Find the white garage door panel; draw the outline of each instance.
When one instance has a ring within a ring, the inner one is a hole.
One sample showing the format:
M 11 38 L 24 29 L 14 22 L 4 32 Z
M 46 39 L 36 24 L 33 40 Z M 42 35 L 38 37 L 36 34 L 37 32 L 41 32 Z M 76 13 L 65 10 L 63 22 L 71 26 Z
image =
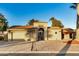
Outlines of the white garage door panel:
M 24 39 L 25 37 L 25 32 L 21 31 L 19 32 L 13 32 L 13 39 Z

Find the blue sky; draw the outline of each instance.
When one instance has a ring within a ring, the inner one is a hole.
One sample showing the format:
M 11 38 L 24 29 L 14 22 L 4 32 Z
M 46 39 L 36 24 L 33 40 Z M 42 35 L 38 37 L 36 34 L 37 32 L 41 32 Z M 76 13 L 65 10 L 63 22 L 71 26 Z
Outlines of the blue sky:
M 62 22 L 66 28 L 75 28 L 76 26 L 76 10 L 71 9 L 70 6 L 72 4 L 66 3 L 34 3 L 36 4 L 32 3 L 15 3 L 17 4 L 13 3 L 6 3 L 8 4 L 4 3 L 5 4 L 1 3 L 3 4 L 0 3 L 0 13 L 1 13 L 6 17 L 8 21 L 10 26 L 15 25 L 26 25 L 29 20 L 33 18 L 35 19 L 39 19 L 37 20 L 48 22 L 49 27 L 51 24 L 49 20 L 51 17 L 54 17 Z

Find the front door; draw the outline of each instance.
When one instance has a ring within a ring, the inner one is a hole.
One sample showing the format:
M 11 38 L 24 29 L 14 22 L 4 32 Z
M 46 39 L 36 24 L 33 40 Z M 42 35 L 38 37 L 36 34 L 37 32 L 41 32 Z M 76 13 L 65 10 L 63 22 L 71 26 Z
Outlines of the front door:
M 38 41 L 43 40 L 44 40 L 44 29 L 42 28 L 41 27 L 38 31 Z

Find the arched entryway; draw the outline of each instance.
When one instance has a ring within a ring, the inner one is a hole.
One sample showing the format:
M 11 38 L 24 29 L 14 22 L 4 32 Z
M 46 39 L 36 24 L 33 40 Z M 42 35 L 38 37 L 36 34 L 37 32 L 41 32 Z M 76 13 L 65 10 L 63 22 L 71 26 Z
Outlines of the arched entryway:
M 43 28 L 39 28 L 38 31 L 38 41 L 43 40 L 44 40 L 44 29 Z

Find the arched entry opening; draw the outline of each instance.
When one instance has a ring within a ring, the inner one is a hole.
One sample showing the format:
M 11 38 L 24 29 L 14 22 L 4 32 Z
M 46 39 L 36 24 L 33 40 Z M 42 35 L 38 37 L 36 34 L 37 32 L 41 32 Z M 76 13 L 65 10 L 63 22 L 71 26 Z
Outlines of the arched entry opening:
M 39 28 L 38 31 L 38 41 L 44 40 L 44 29 L 43 28 Z

